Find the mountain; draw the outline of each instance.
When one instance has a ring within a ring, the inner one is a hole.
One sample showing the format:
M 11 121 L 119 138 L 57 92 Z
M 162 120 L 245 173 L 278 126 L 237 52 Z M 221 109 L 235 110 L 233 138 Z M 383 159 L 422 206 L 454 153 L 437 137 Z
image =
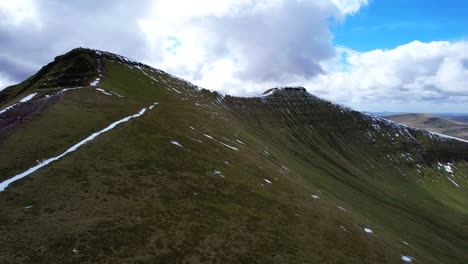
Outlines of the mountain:
M 429 114 L 404 114 L 402 115 L 395 115 L 385 116 L 385 118 L 404 124 L 409 126 L 431 131 L 459 138 L 468 140 L 468 122 L 463 122 L 463 117 L 444 118 L 442 117 Z
M 297 87 L 276 88 L 256 97 L 246 98 L 223 95 L 203 89 L 162 71 L 111 53 L 86 49 L 76 49 L 56 58 L 28 80 L 0 91 L 0 262 L 7 263 L 402 263 L 468 263 L 468 217 L 468 143 L 405 126 L 388 120 L 361 113 L 316 97 Z

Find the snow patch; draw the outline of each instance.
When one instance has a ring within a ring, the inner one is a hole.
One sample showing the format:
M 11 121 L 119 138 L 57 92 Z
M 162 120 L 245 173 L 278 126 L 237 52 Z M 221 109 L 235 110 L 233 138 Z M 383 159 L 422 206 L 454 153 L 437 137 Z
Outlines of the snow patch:
M 0 109 L 0 114 L 1 114 L 8 111 L 13 108 L 20 104 L 21 103 L 22 103 L 26 102 L 30 100 L 36 95 L 38 94 L 36 93 L 32 93 L 34 94 L 31 94 L 23 98 L 18 102 L 20 103 L 16 103 L 5 108 L 1 110 Z
M 413 262 L 411 261 L 415 258 L 409 256 L 401 255 L 401 259 L 405 262 Z
M 65 88 L 63 89 L 58 93 L 62 93 L 67 91 L 80 89 L 83 87 L 73 87 L 69 88 Z
M 101 88 L 96 88 L 96 90 L 106 95 L 112 96 L 112 94 L 108 92 Z
M 32 167 L 25 171 L 11 178 L 0 183 L 0 192 L 5 190 L 6 187 L 10 184 L 29 175 L 43 167 L 49 164 L 62 158 L 68 154 L 75 151 L 80 147 L 85 144 L 93 140 L 98 136 L 102 134 L 111 130 L 120 124 L 128 121 L 134 118 L 141 116 L 146 112 L 147 108 L 143 108 L 137 113 L 119 120 L 111 124 L 105 128 L 99 131 L 94 133 L 73 146 L 66 150 L 66 151 L 59 155 L 42 161 L 38 164 L 36 166 Z M 152 105 L 156 105 L 156 103 Z
M 154 103 L 153 105 L 149 106 L 149 109 L 152 110 L 155 106 L 159 104 L 160 103 Z
M 110 91 L 110 93 L 111 93 L 117 96 L 118 97 L 123 98 L 125 97 L 113 91 Z
M 220 141 L 218 142 L 220 143 L 226 147 L 233 150 L 238 151 L 240 150 L 236 148 Z
M 315 199 L 319 199 L 321 197 L 317 195 L 311 195 L 311 197 Z
M 246 145 L 245 143 L 240 140 L 236 139 L 237 142 L 241 144 Z
M 335 206 L 341 210 L 346 212 L 347 210 L 344 208 L 339 206 Z
M 368 228 L 363 228 L 366 233 L 372 234 L 373 232 L 373 230 Z
M 173 141 L 172 139 L 170 143 L 177 146 L 181 148 L 183 148 L 183 146 L 178 142 L 174 140 Z
M 19 104 L 14 104 L 12 105 L 7 107 L 1 110 L 0 109 L 0 114 L 1 114 L 8 111 L 9 110 L 13 108 L 17 105 Z
M 212 139 L 215 139 L 213 137 L 207 134 L 204 134 L 205 137 Z
M 450 173 L 454 173 L 453 172 L 451 168 L 450 164 L 446 164 L 448 165 L 444 165 L 445 170 Z
M 221 171 L 215 170 L 214 169 L 213 174 L 218 175 L 223 178 L 225 178 L 225 176 L 221 174 L 223 173 L 219 172 Z
M 98 85 L 98 84 L 100 81 L 100 77 L 97 77 L 99 78 L 95 78 L 97 79 L 91 83 L 90 82 L 90 86 L 94 86 L 93 87 Z
M 26 102 L 30 100 L 35 96 L 38 94 L 36 93 L 32 93 L 34 94 L 31 94 L 27 96 L 20 100 L 21 104 L 22 103 Z
M 459 188 L 460 186 L 453 180 L 448 177 L 446 178 L 451 182 L 457 187 Z
M 273 183 L 269 180 L 268 179 L 264 179 L 264 181 L 270 184 L 271 184 Z

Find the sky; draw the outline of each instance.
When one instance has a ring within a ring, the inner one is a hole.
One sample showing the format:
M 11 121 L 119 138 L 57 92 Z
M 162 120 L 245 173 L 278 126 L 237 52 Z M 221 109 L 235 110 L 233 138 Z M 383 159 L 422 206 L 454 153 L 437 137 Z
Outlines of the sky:
M 468 1 L 450 0 L 268 0 L 143 0 L 130 2 L 126 0 L 78 1 L 42 0 L 0 0 L 0 89 L 22 81 L 36 72 L 55 57 L 77 47 L 85 47 L 103 50 L 127 56 L 185 79 L 205 88 L 236 96 L 253 96 L 275 86 L 303 86 L 312 94 L 364 111 L 421 112 L 441 113 L 448 112 L 468 113 L 468 28 L 466 16 Z

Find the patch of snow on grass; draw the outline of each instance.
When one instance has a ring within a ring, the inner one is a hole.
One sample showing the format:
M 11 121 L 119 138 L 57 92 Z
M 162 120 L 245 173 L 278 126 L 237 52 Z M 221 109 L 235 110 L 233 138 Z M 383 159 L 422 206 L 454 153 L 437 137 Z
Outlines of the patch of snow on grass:
M 367 233 L 372 234 L 373 232 L 374 231 L 368 228 L 364 228 L 364 231 Z
M 238 151 L 240 150 L 236 148 L 227 144 L 220 141 L 218 142 L 220 143 L 226 147 L 236 151 Z
M 448 180 L 453 183 L 456 187 L 460 187 L 456 182 L 451 179 L 447 177 Z
M 125 97 L 113 91 L 110 91 L 110 93 L 116 95 L 118 97 L 123 98 Z
M 71 147 L 61 154 L 57 156 L 44 160 L 35 166 L 30 168 L 27 170 L 11 178 L 0 183 L 0 192 L 5 190 L 8 185 L 31 174 L 41 168 L 49 164 L 62 158 L 68 154 L 75 151 L 80 147 L 85 144 L 93 140 L 98 136 L 102 134 L 111 130 L 120 124 L 128 121 L 134 118 L 142 116 L 146 112 L 147 108 L 143 108 L 137 113 L 119 120 L 111 124 L 105 128 L 99 131 L 94 133 L 73 146 Z
M 69 88 L 65 88 L 63 89 L 58 93 L 62 93 L 67 91 L 80 89 L 83 87 L 73 87 Z
M 183 148 L 183 146 L 178 142 L 174 140 L 173 141 L 172 139 L 170 143 L 177 146 L 181 148 Z
M 269 180 L 268 179 L 264 179 L 264 181 L 270 184 L 271 184 L 273 183 Z
M 112 94 L 108 92 L 101 88 L 96 88 L 96 90 L 106 95 L 112 96 Z
M 34 94 L 31 94 L 27 96 L 22 99 L 21 99 L 19 103 L 16 103 L 5 108 L 1 110 L 0 109 L 0 114 L 1 114 L 8 111 L 21 103 L 22 103 L 26 102 L 32 99 L 37 93 L 32 93 Z
M 236 139 L 237 142 L 241 144 L 246 145 L 245 143 L 240 140 Z
M 346 212 L 347 210 L 344 208 L 339 206 L 335 206 L 341 210 Z
M 27 96 L 20 100 L 21 104 L 22 103 L 26 102 L 30 100 L 35 96 L 38 94 L 36 93 L 32 93 L 34 94 L 31 94 Z
M 204 134 L 205 137 L 212 139 L 215 139 L 213 137 L 207 134 Z
M 413 258 L 409 256 L 407 256 L 401 255 L 401 259 L 406 262 L 412 262 Z
M 148 108 L 151 110 L 155 107 L 155 106 L 159 104 L 160 103 L 155 102 L 157 103 L 155 103 Z
M 319 199 L 320 197 L 317 195 L 311 195 L 311 197 L 315 199 Z
M 91 83 L 90 82 L 90 86 L 94 86 L 93 87 L 98 85 L 99 81 L 100 81 L 100 77 L 97 77 L 99 78 L 95 78 L 97 79 Z
M 216 170 L 212 172 L 214 173 L 212 174 L 218 175 L 223 178 L 225 178 L 224 174 L 223 176 L 222 173 L 220 171 Z
M 450 173 L 454 173 L 453 172 L 451 168 L 450 164 L 446 164 L 448 165 L 444 165 L 445 170 Z
M 7 107 L 1 110 L 0 109 L 0 114 L 1 114 L 8 111 L 9 110 L 13 108 L 17 105 L 19 104 L 14 104 L 12 105 Z

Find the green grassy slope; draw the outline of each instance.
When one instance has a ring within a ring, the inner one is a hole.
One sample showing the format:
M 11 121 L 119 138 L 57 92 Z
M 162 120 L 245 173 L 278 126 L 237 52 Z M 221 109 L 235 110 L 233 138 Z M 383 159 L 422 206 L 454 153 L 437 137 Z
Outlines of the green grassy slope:
M 401 256 L 412 256 L 415 263 L 465 263 L 468 259 L 466 244 L 468 237 L 468 180 L 468 144 L 435 136 L 423 131 L 411 129 L 340 107 L 307 94 L 279 90 L 268 96 L 256 98 L 223 97 L 161 72 L 112 54 L 78 49 L 74 55 L 58 61 L 67 65 L 78 56 L 92 57 L 98 66 L 83 88 L 59 93 L 64 86 L 56 84 L 48 88 L 50 103 L 42 105 L 46 92 L 8 112 L 12 117 L 24 107 L 38 105 L 19 123 L 11 123 L 7 130 L 0 130 L 0 180 L 7 179 L 34 165 L 36 160 L 60 154 L 75 143 L 115 121 L 133 114 L 155 102 L 160 103 L 142 115 L 103 134 L 63 158 L 12 184 L 0 194 L 0 263 L 204 263 L 403 263 Z M 103 94 L 88 84 L 100 74 L 104 75 L 98 86 L 113 95 Z M 26 87 L 22 95 L 38 91 L 38 87 Z M 15 95 L 4 103 L 9 105 L 19 99 Z M 365 233 L 364 228 L 371 229 L 373 233 Z M 444 168 L 450 164 L 451 174 Z
M 450 119 L 428 114 L 405 114 L 403 115 L 396 115 L 386 116 L 385 118 L 410 126 L 422 129 L 440 133 L 459 138 L 468 140 L 468 123 L 462 121 L 462 117 L 460 120 Z

